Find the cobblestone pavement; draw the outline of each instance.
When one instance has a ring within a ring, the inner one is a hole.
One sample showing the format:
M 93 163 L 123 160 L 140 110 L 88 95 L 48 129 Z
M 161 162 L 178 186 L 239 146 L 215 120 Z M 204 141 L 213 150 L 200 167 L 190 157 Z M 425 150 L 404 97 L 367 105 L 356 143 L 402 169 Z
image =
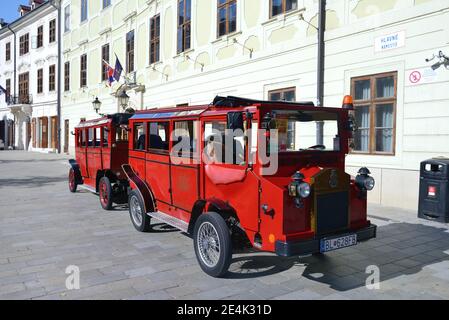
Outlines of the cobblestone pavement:
M 88 192 L 69 193 L 67 183 L 68 164 L 62 156 L 0 150 L 0 299 L 238 299 L 449 299 L 449 229 L 447 225 L 418 220 L 415 212 L 369 205 L 370 218 L 378 227 L 378 238 L 362 244 L 325 255 L 300 258 L 280 258 L 268 253 L 235 254 L 229 275 L 226 279 L 214 279 L 203 273 L 196 262 L 191 238 L 162 224 L 154 222 L 154 232 L 147 234 L 138 233 L 133 229 L 126 207 L 120 207 L 108 213 L 100 208 L 98 197 Z M 66 290 L 66 267 L 73 264 L 80 268 L 80 290 Z M 379 266 L 381 282 L 379 290 L 368 290 L 365 285 L 367 277 L 366 268 L 372 265 Z

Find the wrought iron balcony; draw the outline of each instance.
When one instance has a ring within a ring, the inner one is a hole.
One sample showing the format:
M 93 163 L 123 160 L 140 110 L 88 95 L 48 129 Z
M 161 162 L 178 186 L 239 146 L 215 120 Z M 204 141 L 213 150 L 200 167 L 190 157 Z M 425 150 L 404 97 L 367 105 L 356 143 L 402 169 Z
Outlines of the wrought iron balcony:
M 7 105 L 17 105 L 24 104 L 22 105 L 32 104 L 32 95 L 30 94 L 26 95 L 20 95 L 16 96 L 12 95 L 6 97 L 6 101 Z

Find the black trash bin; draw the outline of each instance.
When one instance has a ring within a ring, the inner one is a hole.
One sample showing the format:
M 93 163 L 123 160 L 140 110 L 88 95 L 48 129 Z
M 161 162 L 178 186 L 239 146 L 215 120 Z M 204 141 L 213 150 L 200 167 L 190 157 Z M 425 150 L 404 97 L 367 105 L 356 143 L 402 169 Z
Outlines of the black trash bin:
M 449 223 L 449 158 L 435 158 L 421 162 L 420 179 L 420 187 L 418 217 L 420 218 L 442 222 Z

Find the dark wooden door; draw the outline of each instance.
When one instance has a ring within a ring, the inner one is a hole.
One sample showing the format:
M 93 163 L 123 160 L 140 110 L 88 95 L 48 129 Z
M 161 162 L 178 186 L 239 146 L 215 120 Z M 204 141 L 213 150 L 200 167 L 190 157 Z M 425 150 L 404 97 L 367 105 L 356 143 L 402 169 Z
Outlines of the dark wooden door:
M 42 131 L 41 140 L 41 148 L 48 148 L 48 118 L 46 117 L 42 117 L 41 120 L 41 133 Z
M 65 120 L 64 133 L 64 153 L 68 154 L 69 142 L 69 120 L 67 119 Z
M 57 141 L 57 117 L 55 116 L 53 117 L 51 117 L 51 147 L 52 149 L 56 149 Z

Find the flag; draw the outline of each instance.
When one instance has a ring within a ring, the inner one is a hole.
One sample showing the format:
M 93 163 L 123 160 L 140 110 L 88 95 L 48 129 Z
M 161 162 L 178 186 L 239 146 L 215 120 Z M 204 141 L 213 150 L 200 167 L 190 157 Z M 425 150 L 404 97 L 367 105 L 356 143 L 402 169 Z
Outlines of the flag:
M 0 95 L 4 94 L 7 95 L 7 93 L 6 89 L 4 89 L 0 84 Z
M 123 68 L 116 54 L 116 61 L 115 68 L 113 76 L 116 81 L 119 81 L 123 70 Z
M 114 72 L 115 72 L 113 68 L 112 67 L 108 65 L 107 68 L 108 68 L 107 71 L 109 85 L 110 87 L 115 80 L 114 77 Z

